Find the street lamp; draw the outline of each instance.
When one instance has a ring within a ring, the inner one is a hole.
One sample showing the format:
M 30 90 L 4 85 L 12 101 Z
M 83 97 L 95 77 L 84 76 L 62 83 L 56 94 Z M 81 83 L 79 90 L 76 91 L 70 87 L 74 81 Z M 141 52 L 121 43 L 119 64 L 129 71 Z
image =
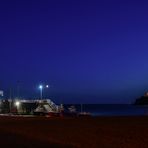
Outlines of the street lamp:
M 46 86 L 40 85 L 39 84 L 40 94 L 40 98 L 42 101 L 43 97 L 43 89 L 45 88 L 49 88 L 49 85 L 44 85 Z
M 39 86 L 40 92 L 40 98 L 42 101 L 43 91 L 43 86 L 41 85 Z

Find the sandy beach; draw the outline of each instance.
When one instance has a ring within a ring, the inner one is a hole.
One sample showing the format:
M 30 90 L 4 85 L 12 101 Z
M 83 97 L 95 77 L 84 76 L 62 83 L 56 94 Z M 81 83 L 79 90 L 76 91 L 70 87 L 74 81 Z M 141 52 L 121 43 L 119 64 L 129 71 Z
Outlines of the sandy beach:
M 0 117 L 0 145 L 6 147 L 20 147 L 25 148 L 38 147 L 65 148 L 72 147 L 95 148 L 148 148 L 148 117 L 144 116 L 142 117 L 99 117 L 77 118 L 60 118 L 38 117 Z

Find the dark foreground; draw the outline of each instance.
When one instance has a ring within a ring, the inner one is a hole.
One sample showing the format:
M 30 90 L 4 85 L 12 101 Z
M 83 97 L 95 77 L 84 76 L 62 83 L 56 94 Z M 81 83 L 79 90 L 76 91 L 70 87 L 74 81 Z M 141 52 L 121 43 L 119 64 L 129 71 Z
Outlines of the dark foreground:
M 51 118 L 35 117 L 37 118 L 31 117 L 26 118 L 20 117 L 0 117 L 0 147 L 11 147 L 15 148 L 19 147 L 24 148 L 44 147 L 59 148 L 77 147 L 88 148 L 148 148 L 148 117 L 100 117 L 78 118 Z

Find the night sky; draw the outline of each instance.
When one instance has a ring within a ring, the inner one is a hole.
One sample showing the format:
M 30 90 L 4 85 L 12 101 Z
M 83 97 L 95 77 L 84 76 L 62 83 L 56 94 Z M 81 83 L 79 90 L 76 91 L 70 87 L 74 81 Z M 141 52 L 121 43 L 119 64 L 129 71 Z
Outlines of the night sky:
M 140 1 L 120 1 L 106 0 L 102 1 L 72 0 L 16 0 L 6 1 L 0 1 L 0 85 L 0 89 L 5 90 L 5 96 L 9 96 L 9 89 L 12 88 L 13 96 L 17 96 L 17 83 L 19 80 L 20 96 L 34 98 L 39 97 L 40 93 L 38 87 L 39 84 L 49 84 L 51 88 L 44 90 L 44 96 L 50 96 L 55 102 L 72 103 L 132 103 L 138 97 L 148 90 L 148 2 Z

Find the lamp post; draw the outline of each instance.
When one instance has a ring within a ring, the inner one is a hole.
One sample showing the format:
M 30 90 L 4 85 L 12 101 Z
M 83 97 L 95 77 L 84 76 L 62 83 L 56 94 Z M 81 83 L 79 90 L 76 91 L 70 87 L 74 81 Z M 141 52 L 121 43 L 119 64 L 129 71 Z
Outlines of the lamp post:
M 40 92 L 40 98 L 42 101 L 43 91 L 43 86 L 41 85 L 39 86 Z
M 44 86 L 42 85 L 39 86 L 40 92 L 40 98 L 42 101 L 43 97 L 43 90 Z M 45 88 L 49 88 L 49 85 L 46 85 Z

